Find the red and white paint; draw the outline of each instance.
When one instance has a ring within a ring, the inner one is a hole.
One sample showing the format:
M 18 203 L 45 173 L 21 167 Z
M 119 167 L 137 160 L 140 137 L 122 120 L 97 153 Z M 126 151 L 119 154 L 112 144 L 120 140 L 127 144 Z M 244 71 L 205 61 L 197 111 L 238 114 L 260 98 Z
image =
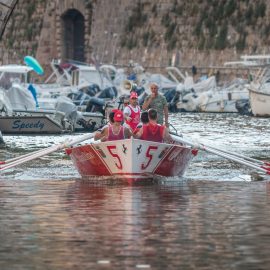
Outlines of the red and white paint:
M 127 139 L 125 140 L 113 141 L 88 144 L 66 149 L 66 153 L 70 156 L 75 166 L 81 175 L 82 177 L 101 176 L 116 176 L 120 178 L 148 178 L 156 175 L 161 176 L 182 176 L 185 172 L 191 160 L 198 152 L 188 147 L 176 144 L 169 144 L 146 141 L 134 139 Z

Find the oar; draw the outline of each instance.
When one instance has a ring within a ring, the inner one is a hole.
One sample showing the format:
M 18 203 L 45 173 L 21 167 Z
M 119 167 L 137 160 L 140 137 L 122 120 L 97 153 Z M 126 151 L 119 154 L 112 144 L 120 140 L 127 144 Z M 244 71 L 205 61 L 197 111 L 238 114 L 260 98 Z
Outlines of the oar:
M 34 152 L 32 152 L 19 156 L 9 159 L 8 159 L 4 161 L 0 161 L 0 165 L 5 164 L 6 164 L 16 161 L 16 160 L 30 156 L 34 155 L 32 154 L 40 153 L 46 150 L 47 149 L 55 147 L 56 146 L 52 146 L 50 147 L 45 149 L 41 149 Z
M 209 152 L 211 153 L 225 158 L 236 162 L 240 164 L 244 165 L 257 170 L 266 174 L 270 174 L 270 168 L 266 168 L 250 162 L 232 155 L 227 154 L 217 150 L 215 150 L 212 148 L 204 145 L 200 143 L 196 144 L 189 141 L 179 136 L 172 134 L 171 134 L 173 139 L 176 141 L 189 145 L 197 149 Z
M 223 149 L 218 148 L 211 146 L 208 145 L 208 147 L 212 148 L 212 149 L 226 153 L 237 157 L 242 158 L 249 161 L 257 163 L 261 165 L 268 166 L 270 166 L 270 163 L 259 160 L 252 158 L 232 152 L 229 152 Z
M 74 139 L 67 140 L 64 142 L 47 148 L 33 152 L 32 155 L 28 154 L 21 156 L 21 158 L 15 158 L 15 160 L 3 165 L 0 167 L 0 171 L 2 171 L 16 166 L 32 160 L 38 158 L 52 153 L 65 148 L 71 147 L 71 146 L 86 140 L 93 138 L 94 134 L 92 132 L 91 134 L 87 134 Z
M 270 165 L 270 163 L 266 162 L 256 159 L 245 156 L 234 152 L 230 152 L 223 149 L 218 148 L 213 146 L 207 145 L 208 148 L 211 148 L 217 151 L 219 151 L 229 155 L 232 156 L 239 157 L 237 158 L 243 159 L 248 161 L 257 163 L 263 166 L 269 167 Z M 177 133 L 171 133 L 173 132 L 169 133 L 176 136 L 179 136 Z M 182 135 L 180 136 L 181 138 L 182 136 Z

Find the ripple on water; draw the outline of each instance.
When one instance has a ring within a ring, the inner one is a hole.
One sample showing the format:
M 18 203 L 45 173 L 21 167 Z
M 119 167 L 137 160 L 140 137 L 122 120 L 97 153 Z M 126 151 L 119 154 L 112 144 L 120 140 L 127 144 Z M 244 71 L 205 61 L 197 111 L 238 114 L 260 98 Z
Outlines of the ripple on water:
M 236 114 L 217 114 L 211 113 L 207 114 L 201 113 L 179 113 L 170 115 L 171 122 L 177 131 L 190 138 L 195 142 L 201 142 L 206 145 L 210 145 L 240 154 L 259 159 L 270 160 L 270 138 L 268 129 L 269 123 L 269 119 L 243 116 Z M 10 177 L 35 178 L 36 172 L 41 179 L 51 179 L 55 178 L 66 179 L 69 175 L 78 179 L 79 176 L 68 157 L 61 151 L 23 165 L 11 171 L 5 172 L 5 177 L 12 178 Z M 239 175 L 249 174 L 252 170 L 225 159 L 219 156 L 201 151 L 200 150 L 198 156 L 194 158 L 186 174 L 187 178 L 215 180 L 228 180 L 233 179 Z M 82 135 L 80 134 L 49 136 L 5 136 L 7 147 L 1 150 L 0 155 L 1 161 L 6 159 L 19 155 L 45 148 L 55 144 L 61 143 L 67 139 Z

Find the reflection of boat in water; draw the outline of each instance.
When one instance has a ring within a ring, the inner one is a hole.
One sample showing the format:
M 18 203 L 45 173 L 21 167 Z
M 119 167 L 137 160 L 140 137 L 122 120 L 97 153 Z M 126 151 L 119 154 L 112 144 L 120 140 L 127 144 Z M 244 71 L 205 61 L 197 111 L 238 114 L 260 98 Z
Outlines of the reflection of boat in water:
M 115 176 L 122 179 L 136 179 L 147 178 L 155 176 L 183 176 L 193 156 L 197 154 L 197 151 L 187 146 L 176 144 L 172 144 L 160 143 L 148 141 L 132 139 L 125 139 L 127 140 L 112 141 L 88 144 L 66 149 L 66 153 L 70 156 L 75 166 L 81 175 L 82 177 L 105 176 Z

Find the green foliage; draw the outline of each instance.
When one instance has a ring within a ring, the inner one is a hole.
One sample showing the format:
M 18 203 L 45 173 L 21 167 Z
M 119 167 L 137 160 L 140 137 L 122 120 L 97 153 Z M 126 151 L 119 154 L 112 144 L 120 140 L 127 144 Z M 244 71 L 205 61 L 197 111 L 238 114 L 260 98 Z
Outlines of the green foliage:
M 148 31 L 146 32 L 144 32 L 142 38 L 143 46 L 146 47 L 147 47 L 150 35 L 150 32 Z
M 255 16 L 256 18 L 261 17 L 263 17 L 261 18 L 265 17 L 266 11 L 266 5 L 264 1 L 260 1 L 255 7 L 255 12 L 254 10 Z
M 198 47 L 199 50 L 203 50 L 205 45 L 205 41 L 206 43 L 204 35 L 201 35 L 199 40 Z
M 219 30 L 218 35 L 216 39 L 215 45 L 215 49 L 221 50 L 225 48 L 227 44 L 226 42 L 227 38 L 228 29 L 227 24 L 223 24 Z
M 172 13 L 174 13 L 179 16 L 182 16 L 183 14 L 184 7 L 181 5 L 179 5 L 177 0 L 175 0 L 173 6 L 171 10 Z
M 147 14 L 143 13 L 143 6 L 140 1 L 139 1 L 132 11 L 132 15 L 129 17 L 128 22 L 126 28 L 126 32 L 130 32 L 134 30 L 135 28 L 139 28 L 143 26 L 147 20 Z
M 266 37 L 268 37 L 270 34 L 270 23 L 266 24 L 265 24 L 262 29 L 261 34 L 261 38 Z
M 36 55 L 37 50 L 38 46 L 38 44 L 36 41 L 32 46 L 31 55 Z
M 152 10 L 151 10 L 155 18 L 156 16 L 157 18 L 158 13 L 157 15 L 157 4 L 155 3 L 152 8 Z
M 27 29 L 26 30 L 26 39 L 29 41 L 31 41 L 33 36 L 33 30 L 32 25 L 28 25 Z
M 174 34 L 174 37 L 173 35 L 169 41 L 168 40 L 167 46 L 167 50 L 171 51 L 172 50 L 176 47 L 177 42 L 177 38 Z
M 202 23 L 203 22 L 199 21 L 194 28 L 193 33 L 195 35 L 198 37 L 200 37 L 202 30 Z
M 199 15 L 199 8 L 197 4 L 195 3 L 192 4 L 191 12 L 191 16 L 197 16 L 198 13 Z
M 27 6 L 26 12 L 27 16 L 28 21 L 32 16 L 36 8 L 35 3 L 33 3 L 28 5 Z
M 161 33 L 164 37 L 168 50 L 171 50 L 181 43 L 183 36 L 176 31 L 182 24 L 185 28 L 189 24 L 189 31 L 193 37 L 188 39 L 188 43 L 201 50 L 207 50 L 212 49 L 221 50 L 234 47 L 238 50 L 243 50 L 246 44 L 248 33 L 257 33 L 265 42 L 269 42 L 270 26 L 262 18 L 266 18 L 267 14 L 267 4 L 266 0 L 258 0 L 254 1 L 246 0 L 200 0 L 194 1 L 170 0 L 170 5 L 166 10 L 162 9 L 160 4 L 156 2 L 147 2 L 150 7 L 151 12 L 148 16 L 156 17 L 161 16 L 160 22 L 163 29 Z M 145 46 L 152 46 L 156 43 L 155 34 L 151 29 L 153 23 L 148 18 L 144 10 L 145 1 L 137 0 L 135 7 L 134 7 L 125 27 L 127 33 L 137 33 L 137 40 L 128 35 L 125 39 L 121 40 L 121 46 L 132 48 L 136 45 Z M 235 33 L 238 33 L 238 39 L 235 39 Z M 228 35 L 232 35 L 231 39 L 226 38 Z
M 229 0 L 225 6 L 225 10 L 224 13 L 225 17 L 230 17 L 235 11 L 237 7 L 237 5 L 236 0 Z
M 128 37 L 126 44 L 127 48 L 130 50 L 136 47 L 137 45 L 137 40 L 135 35 L 132 35 Z
M 246 42 L 246 38 L 247 34 L 246 32 L 243 32 L 239 37 L 238 41 L 236 43 L 236 49 L 239 51 L 241 51 L 245 49 Z
M 163 26 L 168 27 L 170 24 L 171 19 L 170 16 L 169 12 L 165 14 L 164 14 L 162 18 L 161 23 Z
M 122 36 L 120 41 L 120 45 L 122 48 L 126 46 L 127 42 L 127 40 L 125 36 Z
M 168 41 L 172 39 L 172 35 L 173 36 L 175 35 L 175 31 L 177 24 L 174 22 L 172 22 L 168 27 L 166 30 L 165 35 L 164 37 L 166 41 Z

